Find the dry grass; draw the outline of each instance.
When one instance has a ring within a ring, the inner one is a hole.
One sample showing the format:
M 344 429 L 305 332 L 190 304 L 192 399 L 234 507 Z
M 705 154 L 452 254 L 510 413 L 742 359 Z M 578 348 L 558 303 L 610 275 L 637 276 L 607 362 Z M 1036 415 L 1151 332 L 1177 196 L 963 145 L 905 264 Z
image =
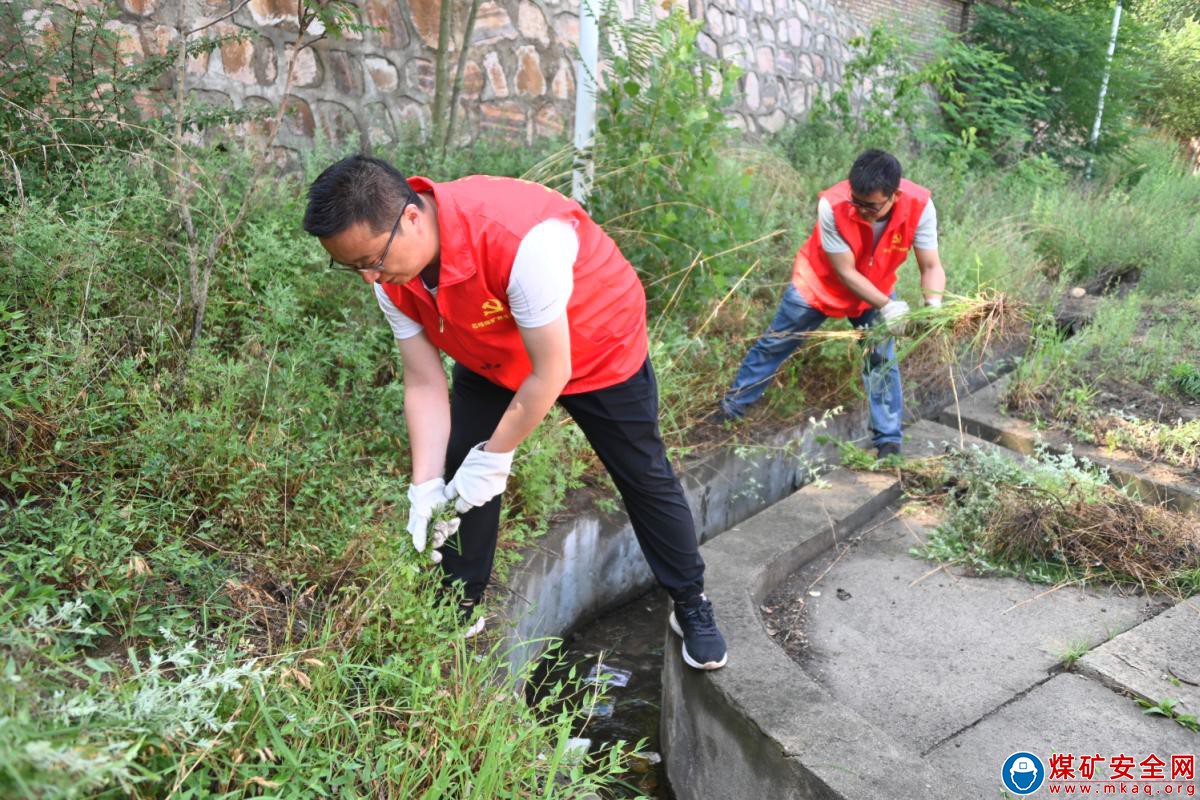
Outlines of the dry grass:
M 998 506 L 989 521 L 982 541 L 989 552 L 1006 561 L 1019 562 L 1032 560 L 1062 563 L 1087 575 L 1127 577 L 1146 590 L 1169 586 L 1180 572 L 1200 567 L 1200 531 L 1194 519 L 1163 507 L 1144 504 L 1112 488 L 1102 489 L 1099 499 L 1062 499 L 1054 494 L 1029 487 L 1006 487 L 1000 491 Z

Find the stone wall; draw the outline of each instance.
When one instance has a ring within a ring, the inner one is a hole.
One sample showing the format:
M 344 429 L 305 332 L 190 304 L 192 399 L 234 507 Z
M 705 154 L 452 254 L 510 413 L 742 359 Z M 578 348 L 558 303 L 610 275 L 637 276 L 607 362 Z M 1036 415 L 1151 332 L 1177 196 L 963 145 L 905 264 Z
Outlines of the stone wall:
M 958 32 L 962 28 L 967 12 L 974 0 L 833 0 L 837 5 L 869 28 L 874 25 L 885 25 L 923 44 L 929 44 L 947 30 Z
M 881 17 L 883 8 L 902 9 L 923 29 L 942 23 L 956 28 L 955 13 L 961 16 L 962 0 L 690 0 L 689 13 L 706 20 L 699 44 L 707 54 L 728 59 L 744 68 L 731 121 L 742 129 L 760 133 L 777 131 L 838 85 L 851 49 L 848 41 Z M 386 146 L 408 125 L 428 126 L 433 93 L 434 54 L 441 0 L 357 0 L 357 15 L 371 30 L 321 40 L 298 56 L 288 114 L 278 144 L 292 150 L 308 148 L 318 134 L 328 139 Z M 469 50 L 460 105 L 459 130 L 465 138 L 493 132 L 524 141 L 570 132 L 575 90 L 572 57 L 578 38 L 579 0 L 487 0 L 481 5 Z M 151 53 L 163 54 L 177 42 L 178 30 L 213 23 L 207 32 L 243 37 L 188 60 L 186 82 L 196 97 L 235 108 L 276 107 L 283 97 L 286 72 L 297 31 L 295 0 L 129 0 L 117 0 L 119 17 L 108 24 L 121 38 L 121 52 L 131 62 Z M 71 7 L 102 2 L 98 0 L 60 0 Z M 620 0 L 623 13 L 632 14 L 634 0 Z M 461 12 L 454 38 L 461 43 Z

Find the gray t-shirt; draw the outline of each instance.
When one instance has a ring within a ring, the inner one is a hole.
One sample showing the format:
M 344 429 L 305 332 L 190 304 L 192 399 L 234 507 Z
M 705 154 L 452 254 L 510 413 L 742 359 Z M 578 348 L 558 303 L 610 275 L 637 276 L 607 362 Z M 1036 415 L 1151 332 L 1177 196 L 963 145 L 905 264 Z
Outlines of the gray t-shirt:
M 847 252 L 850 248 L 837 229 L 831 204 L 823 197 L 819 200 L 818 211 L 822 249 L 829 254 Z M 934 250 L 938 248 L 936 211 L 931 198 L 927 203 L 919 220 L 913 243 L 916 248 Z M 887 224 L 887 218 L 872 222 L 873 240 L 877 240 Z

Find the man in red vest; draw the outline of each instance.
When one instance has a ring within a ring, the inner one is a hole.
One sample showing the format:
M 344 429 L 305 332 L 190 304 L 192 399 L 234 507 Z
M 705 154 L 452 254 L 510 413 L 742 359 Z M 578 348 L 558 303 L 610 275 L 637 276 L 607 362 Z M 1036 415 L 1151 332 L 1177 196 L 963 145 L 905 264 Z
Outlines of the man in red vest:
M 304 226 L 331 254 L 330 266 L 356 272 L 370 285 L 396 337 L 403 365 L 404 411 L 413 451 L 408 528 L 417 551 L 424 550 L 429 521 L 440 506 L 452 501 L 461 516 L 457 547 L 440 548 L 445 586 L 462 588 L 462 615 L 471 635 L 483 626 L 477 607 L 491 574 L 500 516 L 500 502 L 517 448 L 558 401 L 574 418 L 605 466 L 623 498 L 637 539 L 654 575 L 673 597 L 670 625 L 681 638 L 683 659 L 696 669 L 717 669 L 726 663 L 726 647 L 703 589 L 703 568 L 691 511 L 667 457 L 658 426 L 658 391 L 648 352 L 645 294 L 635 272 L 609 236 L 576 203 L 541 185 L 509 178 L 474 176 L 446 183 L 406 177 L 382 160 L 353 155 L 327 168 L 311 185 Z M 442 351 L 455 359 L 450 390 L 440 357 Z
M 913 248 L 921 275 L 921 285 L 926 305 L 940 306 L 946 277 L 938 255 L 936 214 L 928 189 L 901 178 L 901 165 L 894 156 L 879 150 L 867 150 L 856 159 L 847 179 L 820 193 L 817 224 L 795 256 L 792 278 L 770 327 L 746 355 L 733 382 L 712 418 L 716 421 L 740 420 L 749 405 L 761 397 L 781 364 L 802 342 L 805 334 L 819 327 L 829 317 L 845 317 L 857 328 L 879 321 L 896 327 L 910 308 L 905 301 L 895 299 L 896 272 Z M 900 453 L 903 407 L 899 372 L 894 353 L 894 339 L 889 339 L 868 352 L 863 374 L 868 396 L 871 433 L 879 457 Z

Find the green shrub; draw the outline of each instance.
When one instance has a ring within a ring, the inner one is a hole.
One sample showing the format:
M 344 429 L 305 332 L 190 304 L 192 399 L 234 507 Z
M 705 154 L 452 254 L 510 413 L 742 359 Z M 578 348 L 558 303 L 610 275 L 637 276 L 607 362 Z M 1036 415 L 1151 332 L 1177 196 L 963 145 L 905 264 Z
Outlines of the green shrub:
M 1035 152 L 1045 152 L 1061 164 L 1082 165 L 1094 121 L 1111 28 L 1112 10 L 1110 3 L 1081 0 L 1065 4 L 1047 0 L 1023 0 L 1010 6 L 976 5 L 969 40 L 1002 55 L 1023 85 L 1022 92 L 1040 91 L 1045 110 L 1038 114 L 1032 145 Z M 1104 124 L 1095 153 L 1113 152 L 1127 142 L 1132 133 L 1132 107 L 1148 80 L 1145 66 L 1152 48 L 1143 28 L 1127 16 L 1122 25 L 1118 47 L 1114 57 L 1105 103 Z

